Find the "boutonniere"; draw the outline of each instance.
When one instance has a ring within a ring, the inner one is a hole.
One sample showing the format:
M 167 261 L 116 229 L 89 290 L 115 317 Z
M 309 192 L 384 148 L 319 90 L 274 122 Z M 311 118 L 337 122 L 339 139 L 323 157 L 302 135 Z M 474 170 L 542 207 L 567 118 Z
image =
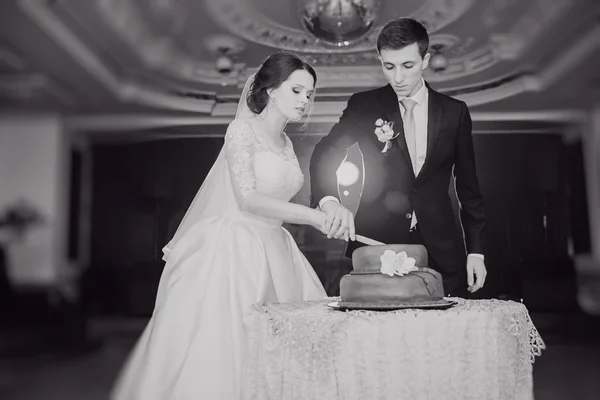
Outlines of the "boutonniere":
M 393 130 L 394 122 L 392 121 L 385 121 L 380 118 L 376 120 L 375 125 L 376 127 L 374 132 L 380 142 L 385 143 L 384 147 L 381 152 L 384 153 L 392 147 L 391 140 L 396 138 L 399 134 L 395 134 Z

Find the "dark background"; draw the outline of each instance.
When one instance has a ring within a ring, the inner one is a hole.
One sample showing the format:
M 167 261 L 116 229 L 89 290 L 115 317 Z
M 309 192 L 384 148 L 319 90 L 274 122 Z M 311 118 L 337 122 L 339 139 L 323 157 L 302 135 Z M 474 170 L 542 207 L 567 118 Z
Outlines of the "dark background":
M 523 299 L 530 309 L 560 310 L 576 307 L 575 273 L 572 258 L 573 253 L 587 253 L 590 248 L 581 144 L 565 145 L 559 134 L 482 134 L 473 136 L 479 179 L 486 206 L 488 248 L 485 261 L 489 272 L 486 286 L 475 296 L 479 298 L 502 298 Z M 85 293 L 95 312 L 149 315 L 153 309 L 155 292 L 163 265 L 161 248 L 167 243 L 220 151 L 224 139 L 202 139 L 157 140 L 153 142 L 95 146 L 93 151 L 94 171 L 91 267 L 87 272 Z M 323 240 L 317 231 L 309 227 L 289 226 L 290 230 L 313 265 L 330 295 L 338 295 L 339 278 L 350 269 L 349 261 L 342 256 L 343 242 Z M 304 198 L 300 195 L 294 200 L 306 204 L 306 190 L 308 183 L 307 162 L 318 137 L 294 137 L 295 147 L 306 175 Z

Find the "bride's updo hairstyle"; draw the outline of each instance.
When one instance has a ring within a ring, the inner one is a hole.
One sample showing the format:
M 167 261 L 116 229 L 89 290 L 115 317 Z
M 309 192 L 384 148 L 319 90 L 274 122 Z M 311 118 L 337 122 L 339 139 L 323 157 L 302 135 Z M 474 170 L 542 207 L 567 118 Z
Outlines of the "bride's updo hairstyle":
M 248 92 L 247 103 L 250 110 L 256 114 L 260 114 L 268 104 L 269 100 L 268 90 L 278 88 L 282 83 L 286 81 L 293 72 L 297 70 L 304 70 L 311 73 L 316 87 L 317 77 L 313 67 L 294 54 L 282 52 L 270 55 L 263 63 L 259 70 L 255 75 L 254 80 Z

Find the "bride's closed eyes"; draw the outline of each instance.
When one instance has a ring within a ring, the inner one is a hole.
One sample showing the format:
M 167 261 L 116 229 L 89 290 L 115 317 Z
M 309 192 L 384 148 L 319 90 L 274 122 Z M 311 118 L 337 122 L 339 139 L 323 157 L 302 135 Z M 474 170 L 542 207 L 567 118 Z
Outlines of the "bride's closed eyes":
M 303 87 L 295 87 L 292 89 L 295 94 L 301 94 L 302 92 Z M 313 91 L 307 91 L 307 95 L 306 93 L 307 99 L 309 99 L 310 100 L 313 94 Z

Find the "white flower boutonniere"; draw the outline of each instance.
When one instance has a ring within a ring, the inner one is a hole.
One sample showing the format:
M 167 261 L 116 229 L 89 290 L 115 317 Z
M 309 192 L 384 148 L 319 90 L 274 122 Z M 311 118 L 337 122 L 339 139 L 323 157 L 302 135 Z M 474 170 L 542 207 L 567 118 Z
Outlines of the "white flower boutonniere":
M 398 135 L 394 133 L 393 129 L 394 121 L 385 121 L 380 118 L 376 120 L 375 125 L 376 127 L 374 132 L 380 142 L 385 143 L 383 150 L 382 148 L 382 153 L 388 152 L 386 151 L 391 148 L 391 140 L 396 138 Z
M 402 276 L 418 269 L 415 265 L 416 261 L 413 257 L 408 257 L 406 252 L 404 251 L 397 253 L 391 250 L 386 250 L 383 255 L 380 256 L 381 264 L 381 273 L 391 276 L 397 275 Z

